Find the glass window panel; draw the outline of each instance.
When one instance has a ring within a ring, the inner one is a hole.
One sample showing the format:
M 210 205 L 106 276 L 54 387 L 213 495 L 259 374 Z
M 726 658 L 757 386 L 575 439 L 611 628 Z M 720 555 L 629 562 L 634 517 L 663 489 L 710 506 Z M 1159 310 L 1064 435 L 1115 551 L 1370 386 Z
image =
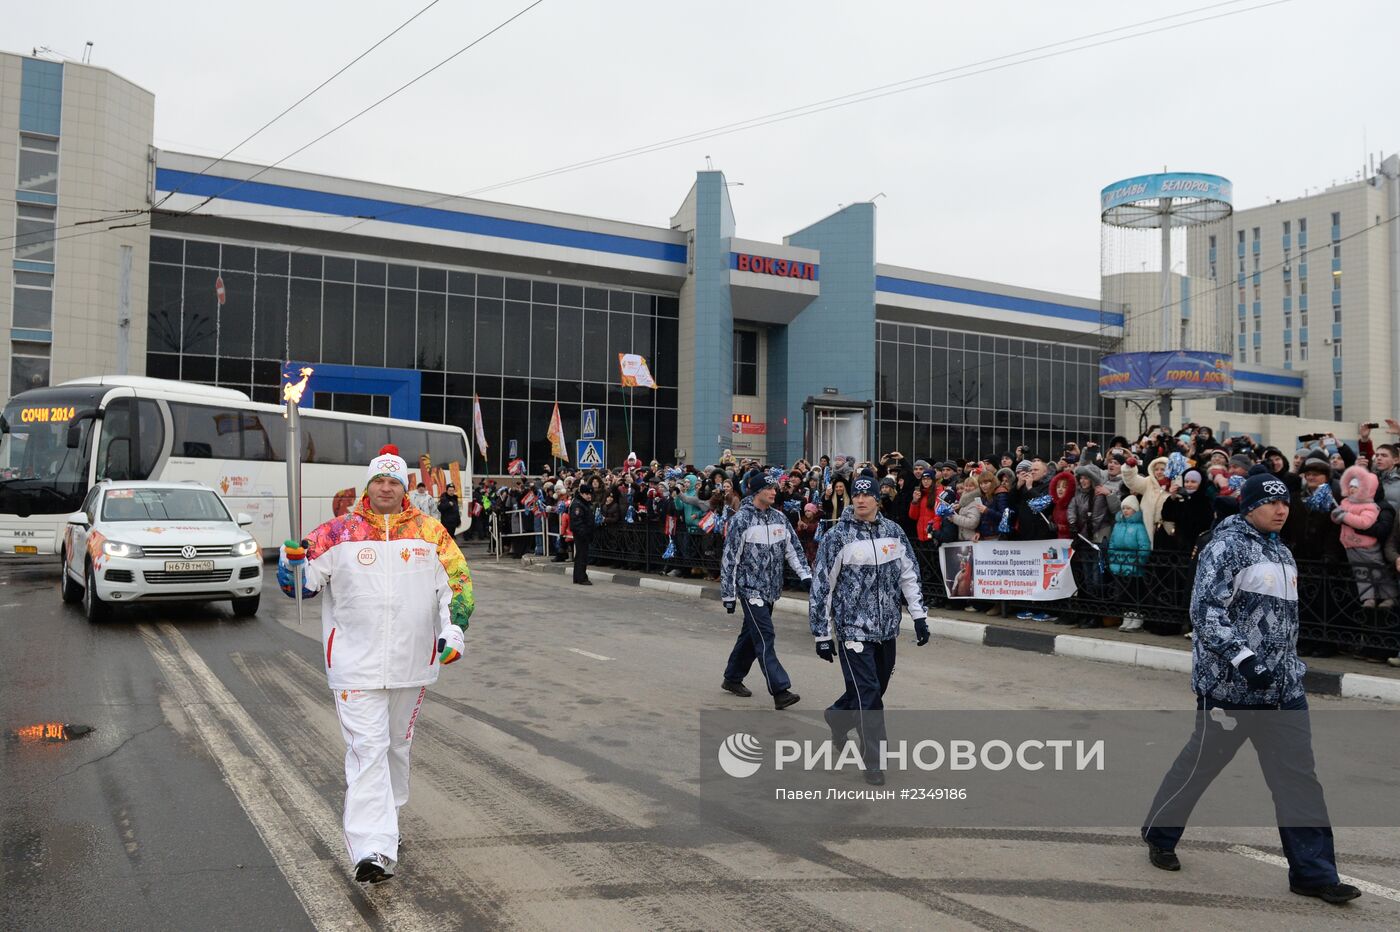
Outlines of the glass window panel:
M 404 265 L 390 264 L 388 268 L 387 283 L 390 287 L 403 288 L 412 290 L 416 288 L 418 274 L 416 267 Z
M 346 423 L 348 448 L 347 453 L 350 464 L 368 463 L 389 440 L 389 431 L 387 425 L 367 423 L 360 421 L 350 421 Z M 416 466 L 416 463 L 410 463 L 410 467 Z
M 321 333 L 322 361 L 329 363 L 351 364 L 352 360 L 354 309 L 354 286 L 327 280 L 323 286 L 322 323 Z
M 609 309 L 614 312 L 627 313 L 632 313 L 632 296 L 630 292 L 622 291 L 609 291 Z
M 1052 362 L 1048 360 L 1042 359 L 1037 362 L 1037 373 L 1036 386 L 1037 396 L 1033 410 L 1042 413 L 1056 413 L 1053 404 L 1056 393 L 1055 386 L 1057 381 Z
M 608 351 L 608 339 L 607 332 L 608 322 L 606 313 L 586 312 L 583 319 L 584 339 L 584 379 L 593 382 L 605 382 L 609 380 Z
M 554 305 L 558 303 L 558 286 L 555 282 L 533 281 L 531 288 L 531 300 L 537 304 Z
M 418 267 L 417 272 L 418 290 L 438 292 L 445 292 L 447 288 L 447 270 L 436 268 Z
M 568 403 L 577 404 L 581 402 L 581 389 L 578 382 L 561 380 L 553 383 L 555 397 L 561 404 Z
M 453 372 L 472 372 L 475 367 L 474 357 L 475 335 L 475 299 L 448 294 L 447 301 L 446 369 Z
M 149 377 L 179 380 L 180 376 L 179 362 L 181 357 L 172 353 L 147 353 L 146 373 Z
M 282 250 L 257 249 L 257 273 L 286 276 L 289 270 L 289 252 Z
M 445 304 L 448 299 L 442 294 L 420 292 L 417 296 L 417 338 L 415 362 L 418 369 L 441 370 L 445 368 L 446 314 Z
M 188 240 L 185 247 L 186 265 L 208 268 L 219 268 L 219 244 L 198 240 Z
M 215 351 L 215 313 L 217 305 L 214 295 L 216 271 L 204 268 L 186 268 L 184 272 L 184 293 L 192 297 L 182 302 L 181 352 L 213 355 Z M 202 300 L 194 299 L 196 295 L 204 296 Z
M 513 301 L 529 301 L 531 297 L 531 281 L 515 278 L 506 278 L 505 283 L 505 299 Z
M 25 204 L 16 205 L 16 221 L 14 245 L 14 258 L 24 260 L 54 262 L 55 220 L 56 208 Z
M 222 244 L 220 266 L 223 271 L 243 271 L 250 272 L 254 271 L 255 255 L 255 250 L 251 247 L 228 244 Z
M 927 405 L 931 403 L 930 367 L 932 359 L 930 349 L 922 346 L 914 348 L 914 400 L 920 404 Z
M 656 312 L 656 296 L 638 293 L 633 293 L 633 313 L 636 315 L 643 315 L 654 316 Z
M 584 307 L 591 309 L 608 309 L 608 293 L 605 289 L 591 288 L 584 288 Z
M 530 306 L 526 303 L 508 300 L 504 304 L 503 330 L 504 338 L 504 371 L 506 375 L 523 377 L 529 375 L 531 334 L 530 327 Z
M 414 291 L 392 288 L 387 290 L 386 315 L 385 365 L 392 368 L 413 368 L 415 364 L 415 341 L 417 332 L 416 311 L 416 295 Z
M 679 330 L 678 320 L 674 317 L 661 316 L 656 321 L 656 334 L 655 357 L 652 361 L 652 372 L 659 385 L 668 386 L 677 386 L 677 377 L 678 336 Z M 663 302 L 671 299 L 659 299 L 658 306 Z
M 878 399 L 882 401 L 893 401 L 896 396 L 898 369 L 898 351 L 895 344 L 882 342 L 878 345 L 877 366 Z
M 254 291 L 255 277 L 250 274 L 226 272 L 222 276 L 225 289 L 225 304 L 220 308 L 212 292 L 209 296 L 210 304 L 218 308 L 219 330 L 216 334 L 217 354 L 251 358 L 254 308 Z M 197 302 L 199 298 L 197 291 L 192 297 Z M 251 249 L 247 260 L 252 264 Z
M 475 353 L 476 373 L 498 375 L 502 373 L 503 315 L 503 304 L 500 300 L 478 297 L 477 302 L 477 321 Z M 479 285 L 487 279 L 483 276 L 479 280 Z
M 526 400 L 529 396 L 529 380 L 522 378 L 502 378 L 501 397 L 507 399 Z
M 52 329 L 52 289 L 14 288 L 12 326 L 26 328 Z
M 300 361 L 317 362 L 321 360 L 320 332 L 321 314 L 321 281 L 293 278 L 290 283 L 290 313 L 288 331 L 288 357 Z
M 612 313 L 608 315 L 609 320 L 608 353 L 607 353 L 609 380 L 620 382 L 619 355 L 632 352 L 631 342 L 632 332 L 632 318 L 630 314 Z
M 578 307 L 582 307 L 583 301 L 583 291 L 582 287 L 577 285 L 560 284 L 558 294 L 558 302 L 561 306 Z
M 366 260 L 356 260 L 356 283 L 364 285 L 384 285 L 386 281 L 386 262 Z
M 41 152 L 22 147 L 19 151 L 18 168 L 18 186 L 19 190 L 56 194 L 58 175 L 58 157 L 56 152 Z
M 562 381 L 579 381 L 582 377 L 583 311 L 573 307 L 561 306 L 558 311 L 557 370 L 557 378 Z M 561 293 L 569 288 L 575 286 L 561 286 Z
M 530 373 L 531 377 L 537 379 L 555 379 L 557 369 L 557 310 L 551 305 L 534 305 L 530 312 L 530 352 L 531 356 Z
M 913 404 L 915 392 L 914 386 L 916 373 L 914 364 L 915 346 L 910 341 L 900 343 L 897 351 L 898 357 L 898 377 L 896 385 L 896 399 L 902 404 Z
M 678 298 L 666 296 L 658 296 L 657 301 L 657 313 L 661 316 L 674 318 L 678 317 Z
M 655 323 L 655 318 L 651 316 L 636 315 L 632 319 L 632 351 L 646 358 L 650 367 L 653 362 L 653 339 Z
M 667 408 L 657 408 L 655 416 L 656 458 L 663 461 L 668 461 L 674 459 L 678 436 L 676 410 Z M 686 450 L 687 456 L 690 456 L 692 451 Z
M 254 333 L 254 356 L 265 359 L 285 359 L 287 347 L 287 311 L 289 279 L 285 277 L 259 274 L 256 280 Z M 259 256 L 260 265 L 262 252 Z
M 323 256 L 312 253 L 292 252 L 290 265 L 291 275 L 298 277 L 317 279 L 322 278 L 322 266 Z
M 160 263 L 184 264 L 184 240 L 173 238 L 157 236 L 151 236 L 150 241 L 150 261 Z
M 218 360 L 217 377 L 216 381 L 220 385 L 247 391 L 251 386 L 251 359 L 226 356 L 220 356 Z
M 384 288 L 362 285 L 356 287 L 355 310 L 354 360 L 356 365 L 362 365 L 380 367 L 384 365 L 385 342 L 385 311 L 386 293 Z
M 180 378 L 185 381 L 208 383 L 212 384 L 216 378 L 216 362 L 214 356 L 190 355 L 181 355 L 181 369 Z
M 476 276 L 472 273 L 449 271 L 448 276 L 448 292 L 453 294 L 468 295 L 476 295 Z
M 518 452 L 521 457 L 527 457 L 529 452 L 529 406 L 527 401 L 515 400 L 508 400 L 501 403 L 500 423 L 502 440 L 499 449 L 503 462 L 509 457 L 509 441 L 516 440 Z M 538 472 L 542 462 L 526 462 L 529 472 Z
M 484 275 L 478 275 L 476 283 L 476 293 L 478 296 L 503 298 L 504 285 L 502 276 Z

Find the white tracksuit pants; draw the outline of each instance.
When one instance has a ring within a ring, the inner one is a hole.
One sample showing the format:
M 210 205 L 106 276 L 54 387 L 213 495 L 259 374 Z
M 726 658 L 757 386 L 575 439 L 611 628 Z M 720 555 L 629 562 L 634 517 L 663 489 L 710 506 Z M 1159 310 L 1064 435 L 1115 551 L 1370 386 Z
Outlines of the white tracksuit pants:
M 396 862 L 399 838 L 398 810 L 409 798 L 410 750 L 414 726 L 426 692 L 426 686 L 391 689 L 339 690 L 333 696 L 346 747 L 345 769 L 347 786 L 343 820 L 344 837 L 352 864 L 378 853 Z

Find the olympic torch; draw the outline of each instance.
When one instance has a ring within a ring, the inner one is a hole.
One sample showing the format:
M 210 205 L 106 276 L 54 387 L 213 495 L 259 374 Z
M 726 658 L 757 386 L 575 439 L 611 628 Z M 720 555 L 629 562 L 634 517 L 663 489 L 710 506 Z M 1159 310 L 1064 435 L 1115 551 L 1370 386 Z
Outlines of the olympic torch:
M 296 372 L 300 377 L 299 381 L 291 381 L 293 366 L 289 365 L 283 372 L 287 380 L 283 387 L 284 413 L 287 425 L 286 455 L 288 504 L 289 540 L 300 546 L 302 541 L 302 499 L 300 461 L 301 444 L 300 440 L 299 405 L 313 371 L 312 367 L 302 366 Z M 295 596 L 299 627 L 303 620 L 303 566 L 299 565 L 293 568 Z

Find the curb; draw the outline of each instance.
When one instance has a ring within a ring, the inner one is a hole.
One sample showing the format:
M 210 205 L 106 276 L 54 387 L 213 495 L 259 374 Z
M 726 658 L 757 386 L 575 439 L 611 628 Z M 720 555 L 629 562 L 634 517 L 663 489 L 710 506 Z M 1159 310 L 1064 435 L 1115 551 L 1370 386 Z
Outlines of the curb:
M 1057 634 L 943 617 L 931 612 L 928 619 L 931 632 L 936 636 L 959 642 L 1181 673 L 1190 673 L 1192 666 L 1191 651 L 1066 634 Z M 1400 680 L 1362 674 L 1309 670 L 1303 681 L 1308 694 L 1366 699 L 1400 705 Z M 693 583 L 613 572 L 590 567 L 589 579 L 677 594 L 692 598 L 720 601 L 718 588 Z M 805 600 L 784 596 L 775 605 L 775 609 L 806 616 L 809 607 Z M 533 570 L 563 574 L 569 571 L 570 564 L 522 561 L 522 565 Z

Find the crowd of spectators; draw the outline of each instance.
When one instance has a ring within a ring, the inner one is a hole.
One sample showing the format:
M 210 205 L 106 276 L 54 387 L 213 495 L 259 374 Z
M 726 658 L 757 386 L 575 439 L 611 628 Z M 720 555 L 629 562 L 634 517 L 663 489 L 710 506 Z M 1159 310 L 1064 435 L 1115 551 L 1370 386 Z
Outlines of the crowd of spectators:
M 811 561 L 823 532 L 850 505 L 849 481 L 866 468 L 879 474 L 883 513 L 902 527 L 911 541 L 930 548 L 957 541 L 1071 539 L 1075 574 L 1080 593 L 1125 607 L 1121 614 L 1057 616 L 1040 608 L 979 602 L 962 605 L 969 612 L 1131 631 L 1145 627 L 1141 607 L 1149 590 L 1160 603 L 1164 590 L 1181 605 L 1180 623 L 1145 625 L 1159 634 L 1185 631 L 1192 562 L 1217 522 L 1238 511 L 1239 490 L 1248 474 L 1265 470 L 1287 484 L 1293 504 L 1281 536 L 1298 559 L 1303 576 L 1322 572 L 1354 589 L 1346 600 L 1331 592 L 1327 611 L 1352 614 L 1344 623 L 1384 629 L 1400 596 L 1400 521 L 1400 448 L 1372 440 L 1378 425 L 1360 424 L 1355 448 L 1331 434 L 1301 437 L 1293 452 L 1259 444 L 1248 436 L 1217 438 L 1207 426 L 1189 424 L 1175 431 L 1156 424 L 1137 438 L 1069 444 L 1053 458 L 1023 447 L 987 458 L 913 459 L 893 450 L 871 464 L 840 455 L 780 468 L 726 453 L 713 465 L 643 463 L 633 456 L 620 468 L 478 480 L 461 507 L 474 518 L 470 534 L 483 539 L 496 513 L 502 549 L 566 560 L 572 535 L 567 512 L 581 483 L 590 485 L 596 525 L 639 528 L 665 534 L 664 573 L 715 577 L 727 521 L 739 509 L 741 478 L 753 468 L 782 473 L 777 502 Z M 1361 648 L 1359 655 L 1400 665 L 1393 652 Z M 1334 653 L 1334 643 L 1303 643 L 1304 654 Z M 1303 586 L 1302 599 L 1319 598 L 1320 586 Z M 1390 420 L 1387 431 L 1400 439 L 1400 423 Z

